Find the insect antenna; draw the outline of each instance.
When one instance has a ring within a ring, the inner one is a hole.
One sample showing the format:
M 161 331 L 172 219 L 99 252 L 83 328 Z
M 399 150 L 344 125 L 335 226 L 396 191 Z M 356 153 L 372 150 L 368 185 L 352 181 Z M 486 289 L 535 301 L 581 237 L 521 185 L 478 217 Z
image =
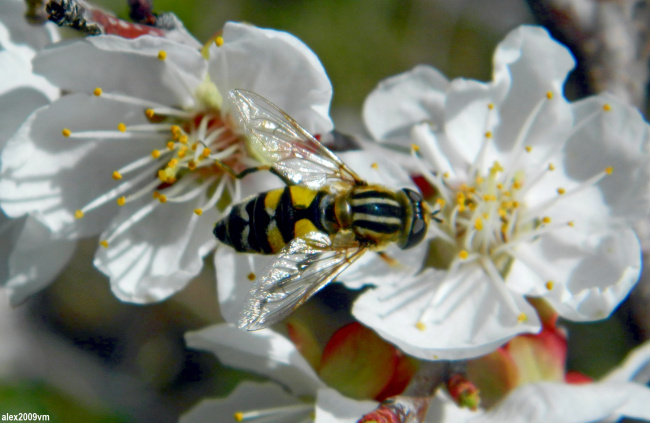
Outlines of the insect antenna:
M 436 216 L 438 214 L 441 212 L 441 209 L 439 209 L 431 213 L 431 218 L 437 222 L 438 223 L 443 223 L 444 221 L 444 220 Z

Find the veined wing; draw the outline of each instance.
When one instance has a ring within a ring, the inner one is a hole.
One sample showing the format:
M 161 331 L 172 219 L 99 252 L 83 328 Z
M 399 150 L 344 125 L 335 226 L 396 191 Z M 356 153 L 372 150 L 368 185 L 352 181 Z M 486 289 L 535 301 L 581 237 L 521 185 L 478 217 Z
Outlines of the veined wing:
M 365 183 L 360 177 L 286 113 L 264 98 L 250 91 L 236 89 L 229 92 L 228 99 L 234 107 L 235 117 L 247 136 L 251 152 L 259 160 L 274 167 L 278 172 L 295 184 L 305 185 L 313 189 L 317 189 L 338 182 L 357 185 Z
M 277 258 L 261 278 L 256 281 L 251 293 L 251 297 L 238 323 L 239 327 L 250 331 L 264 328 L 280 321 L 336 277 L 366 251 L 366 247 L 358 243 L 352 245 L 336 247 L 332 245 L 328 235 L 318 232 L 311 232 L 304 237 L 295 239 L 280 252 Z

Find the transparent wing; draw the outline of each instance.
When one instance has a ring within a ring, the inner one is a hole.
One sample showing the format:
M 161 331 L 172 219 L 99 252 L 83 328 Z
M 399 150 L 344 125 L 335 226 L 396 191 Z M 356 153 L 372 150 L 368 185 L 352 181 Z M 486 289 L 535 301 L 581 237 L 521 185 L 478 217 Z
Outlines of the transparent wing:
M 359 184 L 364 183 L 360 177 L 286 113 L 264 98 L 250 91 L 236 89 L 229 92 L 228 100 L 233 107 L 235 119 L 247 136 L 251 153 L 263 163 L 271 165 L 281 174 L 293 183 L 307 186 L 314 189 L 340 182 Z
M 264 328 L 280 321 L 336 277 L 366 251 L 366 247 L 357 242 L 351 245 L 343 246 L 334 246 L 327 235 L 319 232 L 312 232 L 304 237 L 295 239 L 280 252 L 278 257 L 262 277 L 255 282 L 249 301 L 242 314 L 238 327 L 248 330 L 256 330 Z

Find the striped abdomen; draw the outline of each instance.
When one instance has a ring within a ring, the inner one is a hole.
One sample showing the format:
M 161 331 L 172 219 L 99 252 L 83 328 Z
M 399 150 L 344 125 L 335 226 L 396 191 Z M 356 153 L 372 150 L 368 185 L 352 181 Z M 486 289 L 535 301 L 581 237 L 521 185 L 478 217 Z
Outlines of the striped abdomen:
M 316 191 L 300 186 L 292 186 L 266 192 L 259 195 L 234 207 L 229 214 L 215 225 L 214 234 L 222 242 L 233 247 L 237 251 L 254 253 L 273 254 L 278 252 L 293 239 L 312 231 L 328 232 L 325 228 L 329 226 L 325 220 L 333 218 L 332 213 L 333 205 L 327 206 L 332 200 L 330 195 L 323 191 Z
M 388 242 L 396 242 L 404 230 L 405 206 L 400 202 L 398 193 L 381 187 L 373 186 L 355 188 L 347 198 L 350 226 L 359 239 L 363 239 L 376 244 L 382 244 Z

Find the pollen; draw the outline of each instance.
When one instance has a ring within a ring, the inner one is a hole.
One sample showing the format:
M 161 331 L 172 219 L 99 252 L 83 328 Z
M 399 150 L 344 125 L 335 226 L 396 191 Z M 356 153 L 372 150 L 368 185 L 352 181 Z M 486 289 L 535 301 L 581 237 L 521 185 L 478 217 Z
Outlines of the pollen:
M 528 320 L 528 316 L 524 313 L 522 311 L 517 317 L 518 322 L 521 323 L 522 323 Z
M 167 198 L 166 195 L 162 194 L 159 194 L 158 199 L 160 203 L 165 203 L 167 202 Z
M 74 214 L 74 216 L 76 219 L 80 219 L 84 217 L 84 214 L 82 210 L 76 210 Z
M 443 198 L 438 198 L 436 201 L 436 203 L 440 206 L 438 207 L 443 208 L 445 206 L 446 202 Z
M 201 216 L 203 212 L 204 211 L 200 208 L 196 208 L 195 210 L 194 208 L 194 213 L 199 216 Z
M 126 200 L 125 196 L 124 196 L 117 198 L 117 204 L 120 206 L 124 206 L 126 202 Z
M 163 50 L 160 50 L 157 55 L 158 59 L 162 61 L 166 59 L 167 57 L 167 52 Z
M 117 129 L 121 132 L 125 132 L 126 130 L 126 125 L 123 123 L 119 123 L 117 127 Z
M 575 225 L 574 221 L 570 221 L 566 224 L 570 227 L 574 227 Z
M 494 103 L 488 103 L 487 107 L 488 107 L 489 110 L 493 110 L 495 106 Z
M 176 139 L 180 137 L 181 135 L 181 130 L 180 126 L 176 125 L 172 125 L 170 129 L 171 132 L 173 137 Z
M 461 250 L 458 255 L 460 259 L 465 260 L 468 258 L 469 254 L 467 250 Z
M 549 100 L 553 99 L 554 95 L 553 92 L 549 91 L 547 91 L 546 94 L 546 98 Z
M 190 170 L 195 170 L 197 166 L 196 162 L 193 160 L 189 160 L 191 161 L 188 161 L 187 165 Z
M 554 171 L 555 169 L 555 165 L 553 163 L 549 163 L 548 168 L 549 171 Z
M 187 144 L 188 142 L 188 136 L 183 134 L 178 137 L 178 141 L 183 144 Z
M 208 147 L 204 148 L 202 152 L 201 157 L 206 158 L 210 157 L 211 151 Z
M 179 149 L 178 154 L 177 152 L 177 157 L 182 159 L 183 158 L 186 156 L 187 149 L 186 148 L 184 149 Z
M 486 133 L 485 131 L 485 138 L 492 138 L 493 135 L 491 131 L 487 131 Z
M 483 229 L 483 222 L 481 218 L 477 218 L 474 223 L 474 228 L 479 231 Z
M 477 176 L 475 180 L 476 184 L 478 185 L 482 184 L 484 180 L 481 176 Z
M 221 47 L 223 45 L 224 41 L 223 37 L 221 36 L 219 36 L 215 38 L 215 43 L 217 47 Z
M 242 422 L 244 418 L 244 413 L 240 412 L 235 412 L 233 416 L 236 422 Z
M 525 146 L 525 148 L 526 152 L 530 153 L 532 150 L 532 146 Z
M 151 156 L 155 159 L 159 158 L 161 153 L 160 152 L 160 151 L 156 149 L 151 152 Z
M 149 108 L 145 110 L 145 114 L 147 118 L 152 119 L 155 115 L 155 113 L 153 109 Z
M 607 103 L 602 106 L 603 111 L 607 112 L 611 111 L 612 108 L 610 104 Z
M 412 151 L 416 151 L 415 152 L 419 151 L 420 147 L 419 146 L 415 144 L 411 144 L 411 147 Z
M 172 141 L 170 141 L 167 143 L 167 147 L 169 150 L 173 150 L 175 145 L 176 144 Z
M 160 193 L 158 191 L 154 191 L 152 196 L 153 196 L 154 199 L 158 199 L 160 197 Z
M 71 133 L 71 130 L 67 128 L 64 128 L 62 131 L 62 135 L 65 137 L 70 137 Z
M 247 275 L 247 279 L 251 281 L 253 281 L 257 278 L 256 277 L 255 273 L 251 272 Z
M 169 168 L 173 168 L 177 166 L 178 164 L 178 160 L 176 158 L 172 158 L 167 164 L 166 166 Z
M 103 91 L 102 90 L 100 87 L 98 87 L 94 89 L 93 94 L 98 97 L 101 96 Z
M 114 171 L 112 175 L 112 178 L 115 180 L 121 180 L 122 178 L 122 176 L 120 172 L 116 171 Z
M 371 168 L 376 170 L 376 168 L 377 170 L 379 166 L 378 165 L 376 162 L 374 162 L 371 164 Z
M 545 224 L 549 224 L 551 222 L 551 218 L 547 216 L 546 216 L 542 218 L 542 222 Z
M 450 175 L 449 172 L 446 172 L 442 174 L 443 178 L 449 178 Z
M 552 281 L 547 281 L 545 285 L 546 289 L 550 291 L 554 288 L 554 282 Z
M 557 189 L 557 193 L 560 195 L 562 195 L 566 193 L 566 190 L 565 189 L 560 187 L 560 188 Z
M 426 325 L 421 321 L 418 321 L 415 326 L 418 330 L 423 331 L 427 330 L 426 329 Z
M 521 189 L 522 185 L 520 181 L 514 181 L 512 185 L 512 188 L 518 190 L 516 189 Z
M 605 169 L 605 173 L 608 175 L 611 175 L 613 172 L 613 167 L 610 166 Z
M 100 245 L 105 248 L 108 248 L 109 244 L 107 240 L 102 240 L 101 242 L 100 240 Z

